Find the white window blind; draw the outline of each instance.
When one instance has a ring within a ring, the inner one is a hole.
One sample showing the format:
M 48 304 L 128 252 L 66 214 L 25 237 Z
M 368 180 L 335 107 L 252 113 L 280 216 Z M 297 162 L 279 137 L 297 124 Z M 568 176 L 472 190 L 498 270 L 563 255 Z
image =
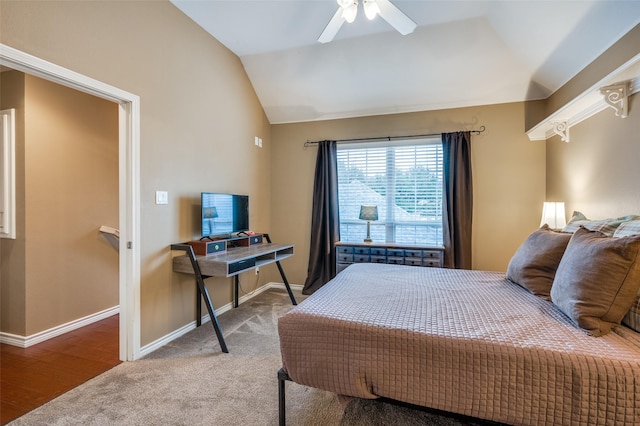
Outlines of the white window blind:
M 441 138 L 429 139 L 375 143 L 340 144 L 337 151 L 340 224 L 341 240 L 347 242 L 362 242 L 366 235 L 366 221 L 359 220 L 360 205 L 377 205 L 379 220 L 371 222 L 371 237 L 374 242 L 442 246 L 442 185 L 443 166 Z

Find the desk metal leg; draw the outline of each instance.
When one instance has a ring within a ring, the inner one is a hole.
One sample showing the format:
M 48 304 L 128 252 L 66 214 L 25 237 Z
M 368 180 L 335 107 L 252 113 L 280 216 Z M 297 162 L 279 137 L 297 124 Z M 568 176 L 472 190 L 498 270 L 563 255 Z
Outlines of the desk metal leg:
M 234 278 L 234 296 L 233 307 L 236 308 L 239 306 L 239 275 L 235 275 Z
M 297 303 L 293 294 L 290 286 L 283 269 L 279 261 L 275 262 L 277 266 L 284 283 L 290 298 L 293 305 L 297 305 Z M 264 234 L 265 239 L 269 243 L 271 243 L 271 240 L 269 234 Z
M 297 305 L 297 303 L 290 286 L 283 269 L 279 261 L 276 261 L 276 264 L 280 273 L 290 298 L 293 305 Z
M 197 327 L 201 327 L 202 317 L 202 308 L 201 304 L 202 298 L 202 293 L 198 284 L 197 279 L 196 280 L 196 323 Z
M 220 345 L 222 352 L 227 353 L 229 352 L 225 342 L 224 337 L 221 331 L 219 323 L 216 315 L 209 295 L 207 289 L 201 276 L 198 280 L 198 285 L 204 297 L 205 304 L 207 308 L 212 324 Z
M 191 246 L 184 244 L 176 244 L 171 246 L 172 250 L 182 250 L 186 252 L 192 266 L 196 280 L 197 291 L 198 295 L 197 310 L 197 318 L 196 322 L 199 326 L 201 322 L 201 316 L 200 295 L 202 295 L 211 320 L 211 322 L 219 342 L 222 352 L 227 353 L 229 352 L 216 315 L 208 292 L 204 280 L 205 277 L 202 274 L 195 255 Z

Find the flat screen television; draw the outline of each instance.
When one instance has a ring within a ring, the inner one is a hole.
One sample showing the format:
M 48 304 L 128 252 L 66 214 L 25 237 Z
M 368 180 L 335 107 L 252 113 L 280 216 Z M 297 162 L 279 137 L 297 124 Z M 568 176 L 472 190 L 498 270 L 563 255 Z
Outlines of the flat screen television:
M 201 233 L 202 237 L 208 237 L 235 233 L 249 230 L 249 197 L 245 195 L 201 192 L 201 221 L 202 219 Z

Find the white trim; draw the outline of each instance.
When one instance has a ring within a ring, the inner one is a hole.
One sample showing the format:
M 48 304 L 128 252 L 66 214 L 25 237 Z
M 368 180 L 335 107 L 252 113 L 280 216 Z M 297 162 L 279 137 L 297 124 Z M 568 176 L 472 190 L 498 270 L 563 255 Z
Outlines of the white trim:
M 15 108 L 0 111 L 0 200 L 0 238 L 16 239 L 16 214 L 15 175 Z
M 162 337 L 141 348 L 140 356 L 143 357 L 187 333 L 197 328 L 195 319 L 194 321 Z M 258 295 L 271 288 L 286 289 L 285 285 L 282 283 L 270 282 L 258 288 L 250 293 L 240 297 L 238 303 L 242 303 Z M 233 303 L 231 302 L 216 309 L 215 316 L 219 316 L 224 313 L 233 309 Z M 207 314 L 201 317 L 201 321 L 202 325 L 211 320 L 208 314 Z M 303 286 L 301 285 L 290 285 L 291 288 L 295 290 L 302 290 Z M 215 339 L 215 333 L 211 329 L 211 338 Z M 225 330 L 223 329 L 223 334 L 225 334 Z
M 134 360 L 140 358 L 140 136 L 140 98 L 136 95 L 54 64 L 0 43 L 0 64 L 95 96 L 115 102 L 119 104 L 119 207 L 120 249 L 119 304 L 121 308 L 120 315 L 120 360 Z
M 640 91 L 640 53 L 624 64 L 556 111 L 532 128 L 527 133 L 530 140 L 545 140 L 554 136 L 554 123 L 561 122 L 567 122 L 567 131 L 571 127 L 610 107 L 605 100 L 600 88 L 625 81 L 629 81 L 628 97 Z
M 72 321 L 29 336 L 21 336 L 8 333 L 4 333 L 0 332 L 0 343 L 26 348 L 50 339 L 105 319 L 119 313 L 119 306 L 113 307 Z

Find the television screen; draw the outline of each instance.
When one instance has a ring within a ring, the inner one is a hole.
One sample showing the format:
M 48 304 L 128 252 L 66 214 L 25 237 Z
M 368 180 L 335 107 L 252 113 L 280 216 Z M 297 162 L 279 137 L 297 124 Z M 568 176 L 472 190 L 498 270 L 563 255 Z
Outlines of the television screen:
M 201 235 L 205 237 L 216 235 L 227 234 L 249 230 L 249 197 L 245 195 L 214 193 L 204 192 L 201 195 L 202 230 Z

